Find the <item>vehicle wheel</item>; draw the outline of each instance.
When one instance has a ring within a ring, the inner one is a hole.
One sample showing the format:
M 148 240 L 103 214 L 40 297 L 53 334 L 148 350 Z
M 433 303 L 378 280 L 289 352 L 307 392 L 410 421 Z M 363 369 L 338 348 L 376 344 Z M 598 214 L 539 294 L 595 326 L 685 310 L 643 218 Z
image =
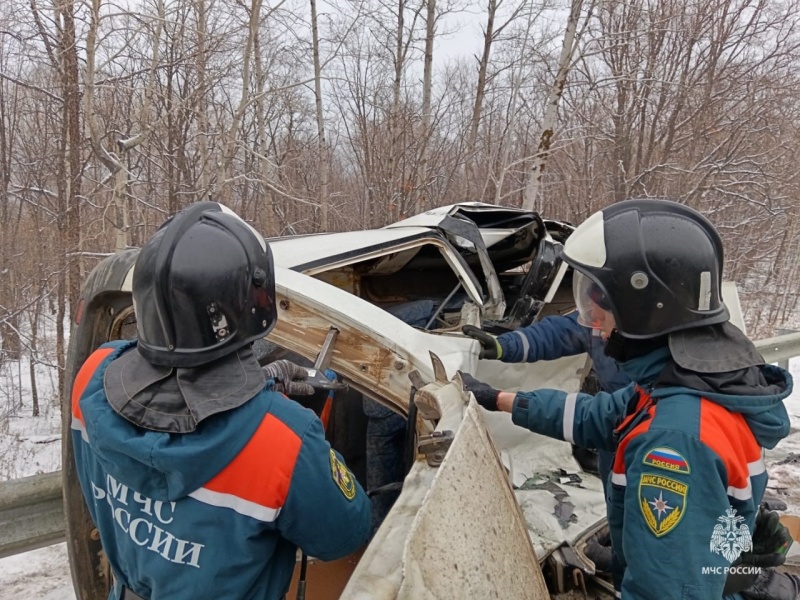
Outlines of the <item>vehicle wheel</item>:
M 62 479 L 67 547 L 75 595 L 78 600 L 94 600 L 107 597 L 111 586 L 111 574 L 97 531 L 92 522 L 83 497 L 76 471 L 71 426 L 71 396 L 74 380 L 82 364 L 96 348 L 107 341 L 135 337 L 135 322 L 130 291 L 125 290 L 126 278 L 138 254 L 138 250 L 131 250 L 108 257 L 96 267 L 88 277 L 81 294 L 76 320 L 72 325 L 67 357 L 65 391 L 62 401 Z

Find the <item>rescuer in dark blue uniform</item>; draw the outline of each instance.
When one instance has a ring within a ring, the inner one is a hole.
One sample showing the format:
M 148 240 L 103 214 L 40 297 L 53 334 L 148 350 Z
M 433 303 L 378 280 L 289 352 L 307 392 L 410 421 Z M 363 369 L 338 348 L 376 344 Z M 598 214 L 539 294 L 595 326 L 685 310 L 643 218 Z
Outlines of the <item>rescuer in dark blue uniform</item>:
M 511 412 L 514 424 L 583 446 L 615 451 L 609 494 L 609 523 L 617 568 L 615 585 L 623 600 L 711 600 L 724 597 L 795 598 L 798 592 L 797 579 L 758 567 L 779 564 L 791 541 L 779 528 L 764 532 L 755 529 L 767 478 L 762 449 L 774 447 L 789 431 L 789 419 L 783 401 L 793 390 L 790 373 L 765 363 L 750 341 L 729 322 L 729 314 L 720 296 L 723 251 L 720 237 L 709 221 L 691 208 L 665 200 L 626 200 L 592 215 L 567 240 L 561 257 L 575 270 L 572 284 L 581 324 L 599 331 L 606 341 L 606 351 L 635 382 L 618 391 L 591 395 L 548 390 L 515 393 L 500 392 L 464 373 L 465 384 L 484 408 Z M 738 572 L 752 574 L 751 587 L 731 589 L 727 575 Z
M 287 360 L 277 361 L 262 369 L 250 349 L 253 341 L 264 337 L 276 323 L 275 284 L 271 252 L 263 237 L 234 213 L 215 202 L 200 202 L 175 215 L 142 247 L 133 273 L 133 297 L 139 335 L 138 341 L 111 342 L 93 353 L 78 373 L 72 393 L 72 435 L 80 484 L 114 576 L 111 600 L 214 599 L 278 600 L 286 595 L 296 561 L 297 548 L 323 560 L 340 558 L 355 551 L 366 541 L 370 531 L 370 503 L 362 488 L 326 440 L 322 424 L 314 414 L 283 395 L 314 391 L 300 380 L 308 373 Z

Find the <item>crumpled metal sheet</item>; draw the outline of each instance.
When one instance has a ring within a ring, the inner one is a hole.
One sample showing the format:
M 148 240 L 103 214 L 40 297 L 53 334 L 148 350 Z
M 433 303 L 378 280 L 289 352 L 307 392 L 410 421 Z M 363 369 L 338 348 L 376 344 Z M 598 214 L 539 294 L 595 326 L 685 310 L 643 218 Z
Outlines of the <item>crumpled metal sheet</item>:
M 455 598 L 507 598 L 539 600 L 550 598 L 520 510 L 487 431 L 479 408 L 473 401 L 466 410 L 463 422 L 414 522 L 404 550 L 404 579 L 397 598 L 411 600 L 449 600 Z
M 525 518 L 533 545 L 540 560 L 566 542 L 571 543 L 607 515 L 601 481 L 598 477 L 584 472 L 572 455 L 571 444 L 536 434 L 513 424 L 508 413 L 485 413 L 487 425 L 515 488 L 522 488 L 533 478 L 547 478 L 562 469 L 566 475 L 577 473 L 580 478 L 579 486 L 568 484 L 558 485 L 559 492 L 546 489 L 515 489 L 515 494 Z M 551 361 L 541 361 L 527 365 L 523 369 L 497 361 L 480 361 L 478 370 L 481 378 L 507 390 L 532 390 L 544 388 L 577 391 L 580 385 L 580 372 L 586 360 L 585 354 Z

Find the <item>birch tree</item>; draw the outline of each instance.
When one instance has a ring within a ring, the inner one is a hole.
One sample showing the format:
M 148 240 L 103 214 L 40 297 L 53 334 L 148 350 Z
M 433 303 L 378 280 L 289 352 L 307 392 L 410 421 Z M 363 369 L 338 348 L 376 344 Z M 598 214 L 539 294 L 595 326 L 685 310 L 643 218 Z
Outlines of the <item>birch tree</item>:
M 539 191 L 542 177 L 549 155 L 557 119 L 559 102 L 562 95 L 574 54 L 580 39 L 577 33 L 583 4 L 583 0 L 572 0 L 571 6 L 554 82 L 550 90 L 542 123 L 542 132 L 523 201 L 522 208 L 533 211 Z

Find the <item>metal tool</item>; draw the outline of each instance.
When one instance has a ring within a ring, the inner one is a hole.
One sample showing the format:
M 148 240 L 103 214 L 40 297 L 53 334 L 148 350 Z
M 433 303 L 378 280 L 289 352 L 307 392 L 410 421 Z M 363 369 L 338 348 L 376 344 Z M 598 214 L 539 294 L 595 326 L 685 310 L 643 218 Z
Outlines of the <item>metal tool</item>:
M 333 390 L 346 389 L 348 385 L 327 378 L 325 373 L 330 363 L 333 347 L 339 332 L 335 327 L 331 326 L 316 359 L 314 367 L 308 370 L 308 375 L 306 382 L 316 389 Z M 296 600 L 305 600 L 308 557 L 304 550 L 301 556 L 301 566 L 298 580 Z M 332 396 L 330 392 L 322 411 L 321 419 L 326 430 L 332 403 Z
M 313 367 L 308 369 L 308 375 L 306 382 L 316 389 L 331 390 L 338 390 L 347 389 L 347 385 L 334 379 L 333 380 L 326 377 L 325 372 L 330 364 L 333 348 L 339 332 L 335 327 L 331 327 L 328 332 Z

